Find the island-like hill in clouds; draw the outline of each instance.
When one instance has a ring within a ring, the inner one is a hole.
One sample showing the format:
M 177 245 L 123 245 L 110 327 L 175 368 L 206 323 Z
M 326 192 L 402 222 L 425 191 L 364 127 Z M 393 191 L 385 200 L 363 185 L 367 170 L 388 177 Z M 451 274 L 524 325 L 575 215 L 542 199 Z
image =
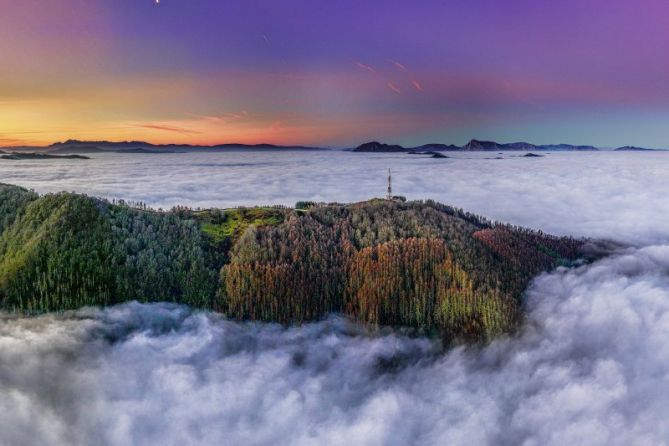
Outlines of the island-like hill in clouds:
M 537 145 L 525 142 L 503 143 L 473 139 L 463 146 L 458 146 L 451 144 L 441 144 L 435 143 L 414 147 L 404 147 L 400 145 L 393 145 L 385 144 L 375 141 L 362 144 L 352 150 L 355 152 L 410 152 L 433 151 L 543 151 L 599 151 L 597 147 L 586 145 L 554 144 L 542 145 Z
M 655 151 L 658 149 L 652 149 L 639 147 L 633 146 L 624 146 L 614 149 L 616 151 Z
M 540 272 L 578 261 L 584 242 L 518 227 L 493 223 L 481 217 L 432 201 L 373 200 L 351 204 L 297 203 L 296 208 L 274 207 L 197 210 L 179 207 L 168 211 L 154 211 L 143 205 L 112 202 L 71 193 L 40 195 L 17 186 L 1 185 L 0 190 L 0 309 L 31 313 L 74 309 L 88 305 L 109 305 L 127 301 L 171 301 L 221 312 L 231 318 L 291 324 L 317 320 L 338 312 L 372 325 L 409 327 L 428 334 L 438 334 L 448 342 L 459 340 L 483 341 L 513 330 L 522 319 L 521 296 L 529 281 Z

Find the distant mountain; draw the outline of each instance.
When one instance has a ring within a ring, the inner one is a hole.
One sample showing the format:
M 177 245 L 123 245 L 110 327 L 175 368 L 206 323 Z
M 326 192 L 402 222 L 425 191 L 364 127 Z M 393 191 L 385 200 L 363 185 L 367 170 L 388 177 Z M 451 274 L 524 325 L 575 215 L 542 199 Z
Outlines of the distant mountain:
M 117 150 L 114 152 L 121 153 L 147 154 L 153 154 L 174 153 L 186 153 L 182 151 L 159 149 L 153 149 L 141 147 L 135 147 L 137 148 L 121 149 Z
M 229 143 L 224 144 L 220 144 L 213 146 L 204 146 L 204 148 L 232 149 L 236 148 L 249 149 L 258 149 L 263 150 L 267 149 L 276 150 L 327 150 L 327 149 L 318 147 L 295 145 L 297 146 L 289 146 L 270 144 L 266 143 L 256 144 L 247 144 Z
M 408 154 L 415 155 L 422 155 L 426 156 L 428 155 L 432 157 L 433 158 L 447 158 L 449 157 L 445 155 L 438 151 L 409 151 Z
M 88 154 L 104 152 L 105 151 L 95 146 L 74 145 L 76 146 L 61 146 L 54 149 L 51 149 L 47 152 L 50 154 Z
M 72 154 L 79 153 L 117 152 L 128 153 L 179 153 L 191 151 L 213 151 L 235 149 L 276 150 L 326 150 L 317 147 L 297 146 L 282 146 L 271 144 L 247 144 L 231 143 L 212 145 L 167 144 L 154 144 L 143 141 L 120 141 L 116 142 L 108 141 L 86 141 L 70 139 L 66 141 L 53 143 L 45 148 L 50 153 Z M 35 147 L 32 149 L 37 149 L 44 150 L 44 148 Z
M 533 150 L 541 147 L 534 144 L 533 144 L 525 142 L 513 142 L 515 143 L 499 144 L 497 145 L 501 147 L 502 147 L 503 150 Z
M 438 144 L 434 143 L 420 146 L 407 148 L 400 145 L 392 145 L 381 143 L 377 141 L 371 141 L 373 142 L 364 143 L 352 150 L 355 152 L 388 153 L 403 153 L 403 152 L 415 154 L 422 154 L 426 152 L 449 151 L 457 151 L 462 150 L 462 148 L 454 145 Z
M 473 139 L 462 147 L 451 144 L 441 144 L 435 143 L 427 144 L 415 147 L 404 147 L 400 145 L 394 145 L 386 144 L 375 141 L 363 144 L 352 150 L 355 152 L 391 152 L 389 153 L 404 152 L 447 151 L 541 151 L 545 150 L 556 151 L 595 151 L 600 150 L 594 146 L 584 145 L 556 144 L 541 145 L 537 145 L 525 142 L 501 143 L 493 141 L 488 141 Z
M 521 142 L 506 144 L 502 144 L 492 141 L 484 141 L 473 139 L 463 146 L 463 149 L 467 151 L 489 151 L 512 150 L 534 150 L 538 147 L 532 144 Z
M 564 151 L 596 151 L 600 149 L 593 146 L 581 145 L 559 144 L 537 145 L 525 142 L 503 143 L 499 143 L 492 141 L 483 141 L 472 139 L 463 148 L 464 150 L 471 151 L 496 151 L 525 150 L 541 150 Z
M 329 149 L 309 146 L 288 146 L 265 143 L 257 144 L 250 144 L 228 143 L 212 145 L 168 144 L 155 144 L 143 141 L 88 141 L 71 139 L 61 142 L 57 142 L 45 147 L 13 147 L 17 151 L 45 152 L 51 154 L 91 154 L 105 152 L 115 152 L 131 154 L 136 153 L 174 153 L 197 152 L 213 152 L 235 150 L 270 150 L 274 151 L 289 150 L 327 150 Z M 466 151 L 597 151 L 599 148 L 589 145 L 553 144 L 538 145 L 526 142 L 499 143 L 495 141 L 473 139 L 462 146 L 439 143 L 430 143 L 412 147 L 405 147 L 401 145 L 382 143 L 378 141 L 373 141 L 362 144 L 352 150 L 355 152 L 384 153 Z M 658 149 L 649 149 L 632 146 L 626 146 L 615 149 L 617 151 L 652 151 Z
M 408 149 L 403 147 L 399 145 L 390 145 L 381 143 L 376 141 L 366 143 L 362 144 L 353 150 L 355 152 L 382 152 L 386 153 L 391 152 L 404 152 L 411 151 L 414 149 Z
M 617 148 L 616 147 L 615 151 L 659 151 L 656 149 L 652 149 L 639 147 L 633 146 L 625 146 Z
M 448 144 L 430 143 L 413 148 L 412 150 L 419 151 L 455 151 L 462 150 L 461 146 L 457 146 L 452 144 Z
M 142 147 L 153 147 L 153 144 L 141 141 L 122 141 L 118 142 L 104 141 L 86 141 L 71 139 L 66 141 L 54 143 L 47 147 L 51 150 L 65 148 L 100 148 L 98 149 L 106 148 L 129 148 L 141 146 Z
M 536 147 L 540 150 L 563 151 L 599 151 L 599 148 L 589 145 L 581 145 L 559 144 L 551 144 L 547 145 L 543 145 Z

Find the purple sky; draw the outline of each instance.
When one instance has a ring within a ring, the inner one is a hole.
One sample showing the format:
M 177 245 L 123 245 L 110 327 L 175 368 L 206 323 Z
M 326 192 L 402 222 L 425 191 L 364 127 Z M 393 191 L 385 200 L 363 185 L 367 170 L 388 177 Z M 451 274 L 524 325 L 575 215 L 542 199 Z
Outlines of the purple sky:
M 613 146 L 631 144 L 669 148 L 669 1 L 565 0 L 473 0 L 445 1 L 299 0 L 281 1 L 237 0 L 99 0 L 0 0 L 0 144 L 45 143 L 70 137 L 93 139 L 145 139 L 157 142 L 269 142 L 348 146 L 372 139 L 409 144 L 432 142 L 463 143 L 473 137 L 504 141 L 565 142 Z

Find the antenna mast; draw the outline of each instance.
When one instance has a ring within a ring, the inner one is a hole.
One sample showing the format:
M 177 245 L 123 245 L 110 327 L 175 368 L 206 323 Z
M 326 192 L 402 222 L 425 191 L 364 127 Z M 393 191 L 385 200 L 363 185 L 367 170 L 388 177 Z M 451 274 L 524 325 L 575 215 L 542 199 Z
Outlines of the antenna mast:
M 392 200 L 392 182 L 391 171 L 392 170 L 388 169 L 388 181 L 387 198 L 388 200 Z

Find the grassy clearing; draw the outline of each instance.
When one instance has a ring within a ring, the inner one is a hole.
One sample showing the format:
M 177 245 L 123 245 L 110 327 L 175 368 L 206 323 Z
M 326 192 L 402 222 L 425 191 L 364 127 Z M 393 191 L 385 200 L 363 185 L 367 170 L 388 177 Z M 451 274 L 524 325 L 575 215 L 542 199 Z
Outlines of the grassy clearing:
M 223 210 L 207 210 L 196 213 L 196 217 L 201 221 L 201 230 L 205 234 L 215 243 L 220 243 L 230 239 L 233 242 L 237 240 L 249 226 L 277 226 L 285 221 L 286 211 L 281 209 L 257 207 L 259 208 L 239 208 Z

